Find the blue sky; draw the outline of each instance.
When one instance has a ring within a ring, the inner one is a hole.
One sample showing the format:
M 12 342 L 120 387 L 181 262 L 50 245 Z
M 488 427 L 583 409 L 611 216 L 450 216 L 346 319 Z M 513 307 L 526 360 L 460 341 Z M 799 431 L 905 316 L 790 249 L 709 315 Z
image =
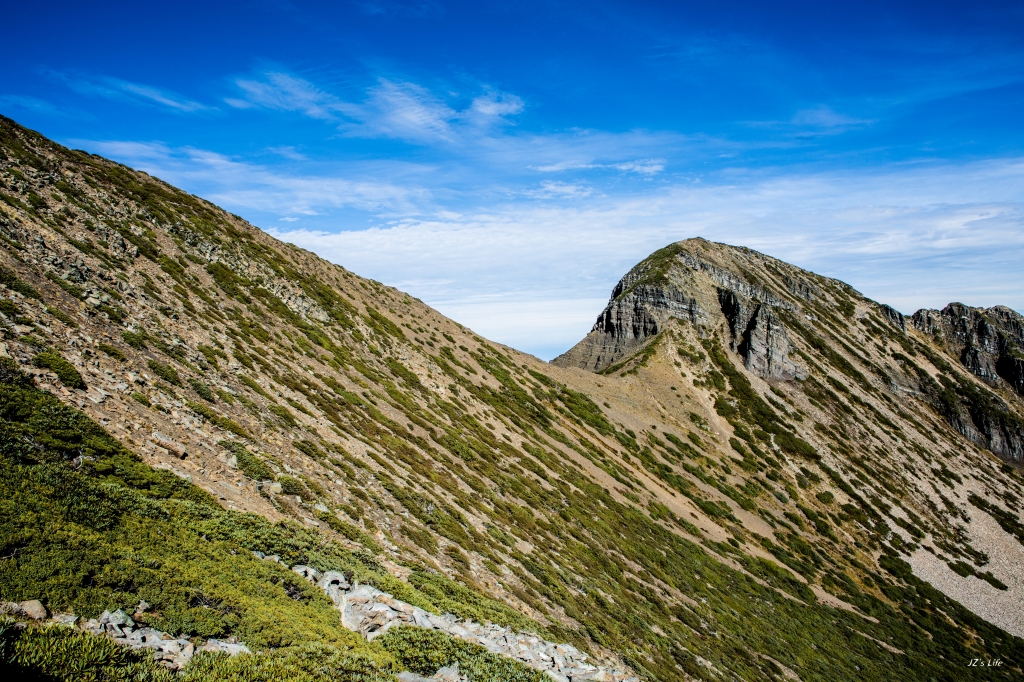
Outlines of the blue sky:
M 647 252 L 690 235 L 743 244 L 844 281 L 906 312 L 959 300 L 972 305 L 1024 305 L 1024 4 L 1016 3 L 635 3 L 594 2 L 341 2 L 155 3 L 20 3 L 5 10 L 0 112 L 67 145 L 107 155 L 216 202 L 267 230 L 357 272 L 408 291 L 488 337 L 550 359 L 587 332 L 617 279 Z

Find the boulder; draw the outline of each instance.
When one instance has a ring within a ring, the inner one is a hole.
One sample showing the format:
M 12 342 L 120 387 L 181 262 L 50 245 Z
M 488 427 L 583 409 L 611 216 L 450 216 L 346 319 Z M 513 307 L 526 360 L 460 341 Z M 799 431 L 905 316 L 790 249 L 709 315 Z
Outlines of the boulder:
M 404 671 L 396 675 L 397 679 L 403 682 L 431 682 L 431 678 L 428 678 L 409 671 Z
M 294 565 L 291 570 L 300 575 L 310 582 L 316 584 L 321 577 L 321 573 L 315 569 L 304 565 Z
M 106 625 L 108 624 L 120 627 L 126 626 L 133 627 L 135 624 L 131 617 L 127 613 L 120 609 L 118 609 L 112 613 L 105 611 L 102 613 L 99 620 L 101 624 Z
M 458 663 L 456 663 L 451 666 L 446 666 L 439 669 L 434 675 L 432 679 L 444 682 L 460 682 L 461 678 Z
M 22 613 L 27 617 L 34 620 L 45 620 L 48 615 L 46 608 L 39 600 L 27 600 L 19 603 L 19 607 Z
M 127 637 L 128 640 L 143 645 L 155 645 L 161 643 L 163 639 L 161 631 L 157 630 L 153 628 L 145 627 L 130 633 Z
M 222 652 L 227 653 L 232 656 L 244 653 L 247 654 L 252 653 L 244 643 L 236 643 L 210 638 L 200 649 L 200 651 L 213 652 Z

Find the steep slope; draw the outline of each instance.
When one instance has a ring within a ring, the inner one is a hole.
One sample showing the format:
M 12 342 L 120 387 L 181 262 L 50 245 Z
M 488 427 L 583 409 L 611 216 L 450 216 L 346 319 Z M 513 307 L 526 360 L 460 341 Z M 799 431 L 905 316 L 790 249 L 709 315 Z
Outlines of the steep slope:
M 1021 674 L 1024 628 L 1009 605 L 1024 597 L 1020 573 L 1019 477 L 950 426 L 981 413 L 1013 435 L 1021 408 L 1005 385 L 985 386 L 940 344 L 846 286 L 742 249 L 693 240 L 656 253 L 616 289 L 600 340 L 594 334 L 554 366 L 486 341 L 405 294 L 358 276 L 266 235 L 241 219 L 137 171 L 57 145 L 4 119 L 0 123 L 0 225 L 5 354 L 32 373 L 39 387 L 88 415 L 147 464 L 186 478 L 228 510 L 251 511 L 358 554 L 440 605 L 460 589 L 462 604 L 489 596 L 514 608 L 527 626 L 650 679 L 888 679 L 895 667 L 909 679 L 1011 678 Z M 55 552 L 72 562 L 79 547 L 43 533 L 28 520 L 1 539 L 0 600 L 48 598 L 51 611 L 76 607 L 85 618 L 99 615 L 97 602 L 75 602 L 74 590 L 47 591 L 47 581 L 13 581 L 11 575 L 36 575 Z M 139 600 L 137 584 L 131 578 L 107 595 L 129 609 Z M 230 614 L 252 607 L 227 593 L 221 602 Z M 970 659 L 1002 659 L 999 667 L 967 668 Z M 312 563 L 297 549 L 290 563 Z M 226 617 L 222 636 L 240 627 Z

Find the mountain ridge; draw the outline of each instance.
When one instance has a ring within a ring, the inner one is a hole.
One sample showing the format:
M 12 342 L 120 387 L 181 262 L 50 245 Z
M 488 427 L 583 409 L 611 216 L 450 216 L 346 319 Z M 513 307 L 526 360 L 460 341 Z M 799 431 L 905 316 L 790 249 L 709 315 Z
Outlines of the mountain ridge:
M 624 332 L 598 359 L 604 374 L 557 366 L 485 340 L 409 296 L 271 238 L 234 215 L 125 166 L 61 147 L 3 118 L 0 122 L 0 212 L 4 353 L 34 377 L 39 389 L 86 414 L 146 465 L 192 482 L 222 508 L 258 514 L 367 559 L 392 591 L 492 599 L 547 633 L 648 679 L 884 679 L 897 666 L 913 679 L 1009 678 L 1020 673 L 1023 628 L 1015 607 L 1021 597 L 1020 476 L 985 448 L 1004 442 L 1011 458 L 1020 406 L 1012 379 L 1017 359 L 1011 318 L 922 314 L 925 331 L 844 285 L 744 249 L 695 240 L 656 252 L 617 287 L 607 324 Z M 53 541 L 9 510 L 1 536 L 5 547 L 23 547 L 0 565 L 0 599 L 42 599 L 52 611 L 69 605 L 46 581 L 17 582 L 12 575 L 43 573 Z M 133 604 L 158 579 L 124 569 L 133 579 L 78 607 L 83 618 Z M 219 634 L 235 632 L 231 613 L 259 615 L 257 607 L 225 592 Z M 968 671 L 970 658 L 1004 660 L 1004 666 Z M 318 565 L 297 544 L 288 563 Z M 675 266 L 686 250 L 696 269 Z M 970 367 L 998 376 L 985 385 Z

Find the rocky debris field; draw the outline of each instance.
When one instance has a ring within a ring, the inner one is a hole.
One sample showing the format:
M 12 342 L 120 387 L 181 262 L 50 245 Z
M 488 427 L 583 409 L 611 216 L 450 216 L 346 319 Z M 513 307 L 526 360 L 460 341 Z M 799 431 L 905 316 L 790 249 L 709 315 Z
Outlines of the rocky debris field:
M 75 627 L 98 636 L 107 636 L 119 644 L 135 649 L 152 649 L 154 660 L 172 670 L 179 670 L 185 667 L 198 651 L 222 652 L 232 655 L 251 652 L 246 645 L 231 638 L 227 640 L 209 639 L 197 645 L 197 638 L 177 637 L 150 627 L 138 627 L 134 619 L 121 609 L 111 612 L 105 611 L 96 619 L 82 620 L 72 614 L 54 614 L 48 618 L 48 612 L 38 599 L 19 602 L 7 602 L 0 604 L 0 613 L 16 618 L 37 621 L 46 621 L 57 626 Z M 136 618 L 145 612 L 150 606 L 141 601 L 136 608 Z
M 350 584 L 343 573 L 333 571 L 323 572 L 309 566 L 297 565 L 290 569 L 322 589 L 341 612 L 343 625 L 372 641 L 393 627 L 408 626 L 440 630 L 454 637 L 484 646 L 492 653 L 513 658 L 559 682 L 595 681 L 608 682 L 640 682 L 624 669 L 595 665 L 588 662 L 588 655 L 569 644 L 558 644 L 544 640 L 532 634 L 518 633 L 509 628 L 491 624 L 481 624 L 459 618 L 451 614 L 436 615 L 397 599 L 369 585 Z M 459 680 L 458 670 L 440 670 L 434 679 Z M 256 554 L 260 558 L 281 563 L 279 557 Z M 410 682 L 426 678 L 413 676 L 400 679 Z

